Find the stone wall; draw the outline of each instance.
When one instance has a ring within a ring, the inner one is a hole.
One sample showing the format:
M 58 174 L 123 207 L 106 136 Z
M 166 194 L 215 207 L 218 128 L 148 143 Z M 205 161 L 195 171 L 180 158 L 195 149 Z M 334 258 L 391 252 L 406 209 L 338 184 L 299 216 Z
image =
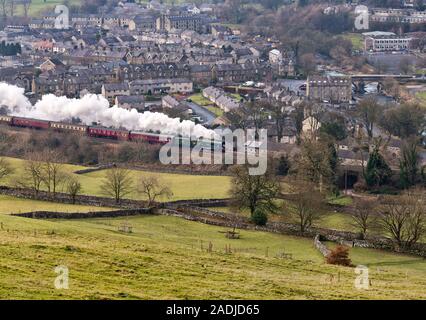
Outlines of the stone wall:
M 331 250 L 328 249 L 320 240 L 320 236 L 319 234 L 315 236 L 314 241 L 314 245 L 321 253 L 324 257 L 326 257 L 330 254 Z
M 185 206 L 202 208 L 213 207 L 222 207 L 229 206 L 231 199 L 194 199 L 190 200 L 180 200 L 162 203 L 163 207 L 181 207 Z
M 84 213 L 80 212 L 62 212 L 40 211 L 30 212 L 24 213 L 12 214 L 13 216 L 17 216 L 29 218 L 42 219 L 76 219 L 95 218 L 116 217 L 131 216 L 147 214 L 151 214 L 151 209 L 135 209 L 131 210 L 122 210 L 106 211 L 88 212 Z
M 184 166 L 176 165 L 166 165 L 154 163 L 152 164 L 145 164 L 129 165 L 128 168 L 131 169 L 146 171 L 155 172 L 192 175 L 215 176 L 231 176 L 231 172 L 223 169 L 223 165 L 212 165 L 208 166 L 188 165 Z
M 318 235 L 325 241 L 331 241 L 353 247 L 371 248 L 418 255 L 426 258 L 426 243 L 419 243 L 411 248 L 397 248 L 393 242 L 389 238 L 371 236 L 364 240 L 358 239 L 358 234 L 350 232 L 321 228 L 308 228 L 305 232 L 301 233 L 299 227 L 293 224 L 278 222 L 269 222 L 264 226 L 257 226 L 253 224 L 246 218 L 239 216 L 210 210 L 206 207 L 225 206 L 229 204 L 230 199 L 207 199 L 185 200 L 157 204 L 156 208 L 151 211 L 137 211 L 147 206 L 146 202 L 133 200 L 124 200 L 117 204 L 113 199 L 107 198 L 79 195 L 76 199 L 76 204 L 101 207 L 110 207 L 123 209 L 131 215 L 152 213 L 177 216 L 188 220 L 197 221 L 208 224 L 233 228 L 255 230 L 307 237 L 313 239 Z M 55 197 L 46 192 L 35 193 L 31 190 L 14 188 L 0 187 L 0 194 L 10 195 L 15 197 L 56 202 L 61 203 L 72 203 L 72 199 L 69 195 L 61 193 L 57 193 Z M 43 217 L 48 216 L 52 218 L 65 218 L 66 213 L 32 213 L 28 213 L 29 217 Z M 107 213 L 96 213 L 100 216 L 104 215 L 109 217 L 126 215 L 123 211 L 117 210 L 115 214 L 110 211 Z M 70 216 L 78 218 L 94 217 L 95 213 L 78 213 Z
M 36 193 L 33 190 L 21 188 L 13 188 L 4 186 L 0 186 L 0 194 L 8 195 L 13 197 L 45 201 L 50 201 L 60 203 L 72 204 L 73 201 L 69 194 L 57 192 L 55 196 L 44 191 L 40 191 Z M 123 199 L 117 204 L 113 198 L 83 195 L 77 195 L 75 204 L 101 207 L 113 207 L 129 209 L 129 208 L 134 209 L 148 206 L 146 201 L 138 200 Z M 192 199 L 190 200 L 181 200 L 161 203 L 157 203 L 157 206 L 164 207 L 193 206 L 200 207 L 215 207 L 228 206 L 231 199 Z
M 86 169 L 85 169 L 74 171 L 75 174 L 85 174 L 87 173 L 99 171 L 115 167 L 117 165 L 113 164 L 104 164 L 106 165 L 102 165 L 95 167 L 89 167 Z
M 11 188 L 2 186 L 0 189 L 0 194 L 8 195 L 13 197 L 37 200 L 44 201 L 50 201 L 60 203 L 73 204 L 73 200 L 68 194 L 62 193 L 56 193 L 54 197 L 53 194 L 49 194 L 48 192 L 40 191 L 36 193 L 32 190 L 28 189 L 16 188 Z M 99 207 L 110 207 L 114 208 L 135 209 L 139 208 L 146 207 L 146 201 L 140 201 L 124 199 L 118 205 L 115 200 L 111 198 L 90 196 L 84 195 L 78 195 L 75 200 L 75 204 Z
M 312 227 L 301 233 L 298 225 L 279 222 L 269 222 L 264 226 L 257 226 L 253 224 L 247 219 L 243 217 L 210 210 L 203 208 L 185 206 L 177 208 L 168 209 L 164 212 L 156 211 L 157 213 L 178 216 L 193 221 L 197 221 L 209 224 L 227 227 L 231 228 L 235 227 L 241 229 L 255 230 L 306 237 L 313 239 L 318 235 L 321 240 L 336 242 L 347 246 L 354 247 L 370 248 L 411 254 L 426 257 L 426 243 L 419 243 L 411 248 L 396 248 L 394 242 L 387 238 L 381 237 L 369 237 L 365 240 L 358 240 L 358 234 L 350 232 L 330 229 Z

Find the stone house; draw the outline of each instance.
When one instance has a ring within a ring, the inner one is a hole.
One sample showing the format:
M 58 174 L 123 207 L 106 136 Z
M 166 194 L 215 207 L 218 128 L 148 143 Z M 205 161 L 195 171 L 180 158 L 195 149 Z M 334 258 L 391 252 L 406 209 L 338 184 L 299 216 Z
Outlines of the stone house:
M 151 95 L 155 95 L 167 93 L 167 94 L 174 93 L 193 93 L 193 82 L 187 79 L 177 78 L 175 79 L 159 79 L 139 80 L 135 80 L 130 83 L 130 89 L 132 94 L 143 95 L 141 94 Z
M 127 82 L 125 83 L 115 83 L 103 84 L 102 87 L 101 91 L 102 95 L 103 96 L 111 103 L 109 104 L 113 104 L 117 96 L 125 96 L 130 95 L 130 88 L 128 83 Z
M 117 70 L 119 79 L 132 81 L 133 80 L 156 79 L 161 79 L 186 78 L 190 78 L 190 70 L 189 65 L 185 65 L 174 63 L 149 63 L 147 64 L 133 64 L 121 66 Z
M 351 77 L 347 76 L 309 76 L 307 80 L 307 90 L 306 92 L 309 99 L 315 101 L 319 102 L 338 103 L 346 103 L 351 101 L 352 97 L 352 84 Z
M 192 80 L 196 83 L 200 84 L 207 85 L 211 83 L 212 79 L 211 67 L 208 65 L 191 65 L 190 68 L 190 76 Z
M 128 95 L 126 96 L 117 96 L 115 99 L 115 105 L 121 108 L 129 110 L 134 109 L 135 109 L 139 112 L 141 112 L 145 111 L 145 99 L 143 95 Z
M 168 95 L 162 98 L 162 107 L 165 108 L 175 108 L 179 106 L 180 102 L 175 98 L 172 96 Z

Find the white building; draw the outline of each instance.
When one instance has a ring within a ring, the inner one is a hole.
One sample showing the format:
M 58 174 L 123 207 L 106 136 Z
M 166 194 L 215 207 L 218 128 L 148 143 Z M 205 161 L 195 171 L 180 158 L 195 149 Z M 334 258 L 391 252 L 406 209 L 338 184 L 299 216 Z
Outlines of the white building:
M 411 45 L 412 38 L 408 37 L 393 35 L 371 35 L 365 37 L 364 44 L 366 51 L 381 52 L 388 51 L 404 51 L 410 49 Z
M 269 52 L 269 62 L 272 64 L 278 64 L 283 61 L 283 56 L 281 52 L 279 50 L 275 49 L 274 49 Z
M 140 95 L 145 94 L 152 95 L 161 94 L 168 93 L 166 94 L 175 93 L 193 93 L 193 82 L 189 80 L 180 78 L 175 79 L 162 79 L 140 80 L 135 80 L 130 83 L 130 92 L 135 95 Z

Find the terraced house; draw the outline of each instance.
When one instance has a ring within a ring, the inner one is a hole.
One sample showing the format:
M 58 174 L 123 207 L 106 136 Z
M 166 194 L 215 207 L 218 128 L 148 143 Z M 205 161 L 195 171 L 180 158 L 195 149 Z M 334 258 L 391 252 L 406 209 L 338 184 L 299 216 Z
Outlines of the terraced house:
M 164 30 L 170 32 L 176 30 L 192 30 L 197 32 L 201 32 L 202 22 L 200 15 L 163 15 L 157 19 L 157 30 Z
M 232 83 L 238 82 L 253 81 L 259 80 L 266 77 L 271 74 L 270 72 L 270 68 L 264 64 L 247 63 L 243 64 L 217 64 L 212 67 L 212 79 L 219 82 Z
M 352 83 L 350 77 L 338 76 L 310 76 L 307 80 L 307 97 L 311 100 L 322 102 L 339 103 L 344 103 L 349 102 L 352 98 Z
M 412 9 L 403 9 L 381 8 L 373 8 L 370 17 L 370 21 L 383 23 L 390 22 L 399 23 L 418 24 L 426 22 L 426 11 L 419 11 Z
M 385 51 L 400 51 L 409 50 L 411 45 L 412 39 L 411 37 L 392 35 L 370 35 L 365 38 L 365 50 L 368 51 L 380 52 Z
M 176 79 L 160 79 L 138 80 L 132 81 L 130 84 L 130 92 L 135 95 L 143 95 L 145 94 L 150 95 L 154 94 L 175 93 L 189 93 L 193 92 L 193 82 L 187 79 L 178 78 Z
M 188 65 L 185 65 L 173 63 L 159 63 L 155 64 L 125 65 L 118 67 L 117 71 L 118 77 L 121 81 L 127 80 L 129 81 L 143 79 L 156 79 L 165 78 L 169 79 L 174 78 L 189 78 L 190 74 L 190 69 Z

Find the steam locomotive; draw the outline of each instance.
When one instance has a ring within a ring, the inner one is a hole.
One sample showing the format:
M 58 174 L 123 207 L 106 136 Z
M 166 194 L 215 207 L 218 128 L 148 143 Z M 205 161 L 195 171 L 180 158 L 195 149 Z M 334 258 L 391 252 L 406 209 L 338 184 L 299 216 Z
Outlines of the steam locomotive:
M 205 148 L 211 148 L 212 150 L 223 149 L 223 141 L 206 139 L 193 140 L 185 137 L 161 134 L 139 131 L 132 131 L 121 129 L 117 129 L 98 126 L 88 126 L 80 124 L 75 124 L 63 122 L 49 121 L 29 118 L 9 116 L 0 116 L 0 123 L 7 124 L 11 126 L 43 130 L 52 130 L 60 132 L 72 132 L 98 138 L 104 138 L 122 141 L 143 142 L 151 144 L 159 144 L 163 145 L 172 142 L 177 145 L 186 145 L 193 146 L 198 143 L 202 145 Z

